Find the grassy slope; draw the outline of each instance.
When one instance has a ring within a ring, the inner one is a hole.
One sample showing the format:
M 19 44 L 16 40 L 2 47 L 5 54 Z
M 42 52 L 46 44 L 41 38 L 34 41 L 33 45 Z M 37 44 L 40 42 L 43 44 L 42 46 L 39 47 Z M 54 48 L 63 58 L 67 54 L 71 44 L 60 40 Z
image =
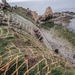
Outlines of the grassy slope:
M 45 23 L 41 24 L 41 27 L 45 29 L 49 29 L 55 26 L 54 22 L 50 22 L 46 21 Z
M 48 63 L 50 69 L 52 69 L 52 70 L 51 74 L 54 75 L 58 75 L 56 74 L 63 75 L 63 71 L 65 74 L 64 69 L 64 67 L 68 64 L 69 67 L 70 64 L 69 63 L 65 63 L 67 62 L 65 61 L 60 57 L 59 58 L 56 54 L 49 50 L 42 44 L 36 39 L 31 36 L 32 35 L 26 34 L 26 35 L 19 33 L 15 31 L 15 32 L 11 30 L 10 32 L 7 36 L 8 36 L 9 37 L 5 37 L 6 35 L 4 35 L 2 34 L 4 38 L 3 39 L 1 35 L 0 40 L 0 56 L 2 56 L 1 62 L 2 60 L 2 62 L 0 66 L 1 68 L 4 64 L 5 66 L 7 62 L 8 63 L 10 64 L 7 65 L 11 65 L 9 67 L 9 71 L 7 68 L 7 75 L 10 73 L 12 73 L 17 69 L 13 68 L 15 67 L 16 63 L 15 61 L 18 60 L 17 63 L 18 61 L 18 66 L 20 66 L 19 63 L 21 64 L 25 61 L 23 60 L 28 60 L 30 57 L 28 56 L 32 55 L 36 54 L 35 56 L 38 54 L 43 55 L 41 56 L 45 56 L 44 57 L 38 56 L 39 57 L 35 60 L 38 60 L 34 63 L 38 63 L 38 61 L 40 61 L 45 57 Z M 45 75 L 42 73 L 45 71 L 41 71 L 43 66 L 45 65 L 44 61 L 40 63 L 40 71 L 41 75 Z M 20 68 L 19 73 L 20 74 L 21 72 L 21 74 L 25 73 L 22 71 L 27 69 L 25 67 L 26 64 Z M 57 62 L 56 65 L 57 65 L 55 69 L 53 69 L 55 66 L 55 64 L 52 65 L 50 64 L 55 62 Z M 29 75 L 35 74 L 35 71 L 31 72 L 30 70 L 29 74 L 30 73 Z M 13 61 L 12 60 L 18 56 L 20 56 L 19 58 L 14 61 Z M 11 32 L 11 36 L 14 32 L 14 35 L 12 36 L 10 38 L 9 35 Z M 60 64 L 60 68 L 57 69 L 57 68 Z M 29 58 L 25 59 L 26 57 L 27 55 L 28 57 Z M 4 27 L 3 32 L 5 28 L 6 30 L 6 27 Z M 12 63 L 9 63 L 11 61 L 13 62 Z M 32 65 L 34 64 L 30 62 Z M 28 67 L 30 68 L 29 64 Z M 15 70 L 11 70 L 14 69 L 15 69 Z M 7 32 L 5 33 L 7 34 Z M 55 57 L 56 55 L 56 59 Z M 67 70 L 66 68 L 65 70 Z M 73 75 L 72 73 L 71 75 Z M 9 29 L 8 30 L 9 32 Z
M 73 32 L 68 30 L 67 28 L 60 25 L 58 27 L 58 25 L 55 27 L 56 31 L 57 29 L 59 33 L 59 37 L 62 37 L 66 39 L 72 44 L 75 46 L 75 33 L 73 33 Z
M 69 41 L 74 47 L 75 45 L 75 33 L 73 33 L 73 32 L 68 30 L 65 26 L 59 25 L 57 25 L 52 22 L 46 22 L 40 26 L 42 27 L 42 28 L 50 30 L 50 28 L 53 28 L 51 27 L 55 28 L 55 29 L 58 33 L 60 38 L 61 37 L 62 37 Z
M 34 21 L 31 16 L 30 18 L 30 15 L 26 15 L 25 12 L 26 14 L 25 10 L 22 9 L 22 8 L 16 7 L 18 8 L 14 9 L 14 13 L 15 12 L 19 15 L 21 16 L 34 23 Z
M 2 75 L 3 73 L 7 73 L 5 74 L 7 75 L 11 74 L 10 75 L 17 70 L 16 74 L 18 71 L 19 75 L 25 74 L 23 73 L 26 71 L 34 65 L 38 63 L 40 60 L 41 62 L 36 66 L 38 67 L 39 65 L 39 70 L 38 72 L 40 72 L 40 75 L 45 75 L 44 73 L 45 71 L 45 73 L 50 72 L 49 75 L 52 74 L 50 75 L 73 75 L 75 74 L 71 74 L 71 72 L 68 74 L 68 71 L 67 74 L 64 73 L 66 73 L 65 70 L 69 70 L 64 67 L 70 67 L 71 65 L 71 64 L 67 62 L 63 59 L 48 49 L 47 50 L 46 46 L 41 43 L 35 38 L 34 39 L 31 35 L 27 34 L 23 34 L 19 32 L 17 31 L 19 30 L 16 30 L 12 31 L 14 30 L 7 28 L 9 27 L 0 26 L 1 30 L 0 31 L 0 74 L 2 71 Z M 23 62 L 27 61 L 26 60 L 28 61 L 28 59 L 31 59 L 32 55 L 36 56 L 38 58 L 34 59 L 37 60 L 32 63 L 32 62 L 33 61 L 29 62 L 28 67 L 27 69 L 27 64 Z M 36 67 L 35 67 L 29 72 L 28 72 L 29 74 L 30 75 L 35 75 L 37 73 L 36 71 Z M 41 61 L 44 58 L 45 58 L 47 62 L 47 63 L 43 61 Z M 47 69 L 45 68 L 44 70 L 43 67 L 45 67 L 48 65 Z M 60 65 L 60 69 L 59 67 Z M 22 16 L 22 13 L 21 14 Z M 37 56 L 38 55 L 40 56 Z M 45 65 L 46 63 L 46 66 Z M 47 70 L 49 71 L 46 71 Z

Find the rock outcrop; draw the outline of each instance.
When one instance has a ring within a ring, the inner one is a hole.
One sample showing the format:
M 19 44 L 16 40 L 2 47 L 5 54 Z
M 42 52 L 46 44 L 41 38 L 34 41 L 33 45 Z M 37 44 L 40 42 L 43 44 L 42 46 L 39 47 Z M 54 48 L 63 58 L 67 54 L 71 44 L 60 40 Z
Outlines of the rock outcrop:
M 9 2 L 8 4 L 6 0 L 2 0 L 3 4 L 2 3 L 1 7 L 4 13 L 5 12 L 6 14 L 6 11 L 12 11 L 12 9 L 10 5 L 9 6 Z
M 48 7 L 45 12 L 41 19 L 42 20 L 44 21 L 50 19 L 52 16 L 52 8 L 50 7 Z
M 2 0 L 2 1 L 5 5 L 6 1 L 6 0 Z
M 38 20 L 38 15 L 36 11 L 32 11 L 32 13 L 31 11 L 32 17 L 36 23 Z
M 27 7 L 26 14 L 26 15 L 33 19 L 35 23 L 37 22 L 38 18 L 38 13 L 35 11 L 33 11 L 28 8 Z
M 51 18 L 52 16 L 52 8 L 50 7 L 48 7 L 45 12 L 42 16 L 38 16 L 38 13 L 36 11 L 32 11 L 28 9 L 27 8 L 27 13 L 29 16 L 30 14 L 32 18 L 35 22 L 36 23 L 43 21 L 45 21 Z
M 7 1 L 6 0 L 2 0 L 2 1 L 4 4 L 4 6 L 9 7 L 11 6 L 7 3 Z
M 43 21 L 50 19 L 52 16 L 52 8 L 51 7 L 47 7 L 47 8 L 44 14 L 41 19 Z
M 57 12 L 53 13 L 53 17 L 52 20 L 55 24 L 64 25 L 62 26 L 66 26 L 72 21 L 70 20 L 74 18 L 74 16 L 75 13 L 74 12 L 66 11 L 64 12 Z

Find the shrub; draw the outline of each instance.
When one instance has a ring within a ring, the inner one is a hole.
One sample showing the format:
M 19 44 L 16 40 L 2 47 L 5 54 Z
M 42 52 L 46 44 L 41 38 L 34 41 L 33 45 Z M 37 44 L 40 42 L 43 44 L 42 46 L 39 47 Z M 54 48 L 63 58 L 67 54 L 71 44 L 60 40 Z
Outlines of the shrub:
M 61 69 L 57 68 L 52 70 L 52 74 L 50 75 L 62 75 L 63 74 Z
M 65 75 L 74 75 L 74 73 L 72 72 L 67 71 L 66 70 Z
M 49 22 L 46 22 L 41 25 L 42 28 L 48 29 L 54 27 L 55 25 L 53 21 Z

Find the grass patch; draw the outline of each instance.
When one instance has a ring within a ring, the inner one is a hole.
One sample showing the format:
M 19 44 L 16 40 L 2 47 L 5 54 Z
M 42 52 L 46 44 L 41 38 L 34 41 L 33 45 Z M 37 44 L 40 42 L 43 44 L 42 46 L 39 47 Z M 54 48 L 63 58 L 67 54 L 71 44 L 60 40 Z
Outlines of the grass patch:
M 1 7 L 0 9 L 0 13 L 2 11 Z
M 26 15 L 26 13 L 23 9 L 17 8 L 13 10 L 15 11 L 13 12 L 15 12 L 19 15 L 28 20 L 34 23 L 33 19 L 31 19 L 33 18 L 28 15 Z
M 2 28 L 4 34 L 7 34 L 8 31 L 6 30 L 8 29 Z
M 8 41 L 4 39 L 0 39 L 0 48 L 6 46 L 8 43 Z
M 63 75 L 63 70 L 59 68 L 55 68 L 57 69 L 53 69 L 51 73 L 51 75 Z
M 31 46 L 31 41 L 28 39 L 26 42 L 25 40 L 23 44 L 27 46 Z
M 9 42 L 15 41 L 15 38 L 11 37 L 6 37 L 8 38 L 0 38 L 0 51 L 2 55 L 5 50 L 6 45 L 7 46 Z
M 67 71 L 66 70 L 65 75 L 75 75 L 73 72 Z
M 75 46 L 75 33 L 73 33 L 73 32 L 69 30 L 65 27 L 61 25 L 56 25 L 55 28 L 59 33 L 59 37 L 62 37 L 66 39 Z
M 41 27 L 45 29 L 49 29 L 55 26 L 55 25 L 53 21 L 49 22 L 48 21 L 46 22 L 42 24 L 41 23 Z

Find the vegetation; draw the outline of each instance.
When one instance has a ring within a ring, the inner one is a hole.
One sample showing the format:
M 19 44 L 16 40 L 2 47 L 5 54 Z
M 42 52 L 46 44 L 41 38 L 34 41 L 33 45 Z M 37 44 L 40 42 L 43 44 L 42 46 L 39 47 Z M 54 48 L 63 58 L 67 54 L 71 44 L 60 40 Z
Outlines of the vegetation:
M 49 29 L 55 26 L 54 22 L 52 21 L 48 22 L 47 20 L 45 23 L 41 24 L 41 27 L 45 29 Z
M 15 8 L 17 9 L 14 8 L 14 12 L 15 12 L 19 15 L 32 22 L 34 22 L 31 16 L 27 15 L 26 14 L 25 9 L 23 9 L 19 7 Z
M 75 46 L 75 33 L 73 33 L 73 32 L 69 30 L 65 27 L 61 25 L 56 25 L 55 28 L 58 32 L 59 33 L 59 37 L 62 37 L 66 39 Z
M 35 75 L 39 72 L 40 75 L 46 75 L 48 71 L 49 72 L 51 70 L 52 70 L 51 73 L 48 74 L 55 75 L 62 75 L 62 72 L 66 72 L 64 70 L 60 70 L 60 68 L 53 70 L 52 69 L 54 68 L 59 66 L 61 62 L 63 61 L 59 62 L 58 60 L 62 60 L 58 58 L 58 59 L 53 56 L 49 53 L 49 54 L 50 59 L 48 59 L 49 61 L 46 60 L 47 57 L 45 58 L 41 57 L 43 56 L 38 56 L 37 55 L 37 59 L 36 57 L 34 61 L 32 57 L 31 59 L 32 56 L 29 55 L 35 55 L 35 56 L 38 54 L 42 53 L 41 55 L 43 54 L 46 56 L 49 56 L 48 55 L 47 53 L 47 55 L 46 54 L 48 50 L 46 48 L 44 49 L 43 47 L 36 39 L 32 39 L 34 38 L 30 36 L 26 34 L 27 35 L 19 34 L 21 35 L 19 35 L 16 30 L 15 33 L 13 30 L 11 34 L 12 35 L 13 32 L 15 34 L 12 36 L 9 35 L 8 30 L 9 32 L 9 28 L 6 33 L 2 33 L 2 35 L 0 37 L 0 62 L 2 61 L 2 63 L 0 63 L 1 65 L 0 66 L 1 68 L 4 64 L 5 67 L 7 64 L 8 63 L 9 68 L 7 68 L 7 70 L 6 75 L 10 75 L 9 74 L 11 75 L 13 72 L 13 74 L 17 74 L 18 73 L 19 75 L 21 74 L 23 75 L 26 71 L 28 75 Z M 56 62 L 57 61 L 58 61 L 58 62 L 56 63 L 52 65 L 52 63 Z M 2 32 L 6 30 L 4 29 L 2 29 Z M 16 32 L 18 37 L 15 36 Z M 58 63 L 58 65 L 56 66 L 57 63 Z M 19 47 L 23 46 L 22 47 L 22 48 Z M 45 55 L 44 52 L 45 49 Z M 11 61 L 13 62 L 9 63 Z M 1 73 L 4 74 L 4 72 Z M 8 37 L 5 36 L 7 35 Z M 28 65 L 27 63 L 28 61 Z M 49 67 L 50 65 L 50 69 Z M 67 73 L 65 74 L 67 75 Z M 3 35 L 4 34 L 6 35 Z M 21 36 L 22 35 L 22 38 Z M 25 39 L 22 39 L 23 38 Z M 36 51 L 36 54 L 35 53 Z M 65 62 L 64 63 L 65 65 Z M 62 65 L 61 66 L 62 68 Z M 30 69 L 32 70 L 29 70 Z
M 51 75 L 49 74 L 53 75 L 51 74 L 56 75 L 63 75 L 61 74 L 66 72 L 65 71 L 64 69 L 65 69 L 66 61 L 60 57 L 59 57 L 54 53 L 48 49 L 36 39 L 29 34 L 27 33 L 25 34 L 24 32 L 24 34 L 19 30 L 12 27 L 13 28 L 12 30 L 8 28 L 8 26 L 5 27 L 5 26 L 1 27 L 0 28 L 0 74 L 3 75 L 47 75 L 45 74 Z M 47 23 L 46 22 L 48 28 L 49 26 L 50 28 L 54 27 L 54 23 L 52 22 L 49 23 L 51 24 Z M 60 63 L 62 63 L 63 61 L 64 65 L 63 67 L 62 66 Z M 63 70 L 62 70 L 59 68 L 64 68 Z M 59 67 L 58 69 L 53 69 L 56 68 Z M 72 73 L 68 73 L 69 74 L 74 74 Z M 70 63 L 68 66 L 71 65 Z M 36 55 L 35 53 L 36 51 Z M 15 35 L 16 34 L 18 35 Z M 67 73 L 66 74 L 67 75 Z
M 63 70 L 59 69 L 61 68 L 55 68 L 57 69 L 53 69 L 51 73 L 51 75 L 63 75 Z
M 65 74 L 66 75 L 73 75 L 75 74 L 70 71 L 66 71 Z
M 54 22 L 50 21 L 52 22 L 47 22 L 49 21 L 45 22 L 45 23 L 41 25 L 41 27 L 46 29 L 55 28 L 55 30 L 57 30 L 59 34 L 59 37 L 62 37 L 66 39 L 75 46 L 75 33 L 74 33 L 66 28 L 65 26 L 54 24 Z

